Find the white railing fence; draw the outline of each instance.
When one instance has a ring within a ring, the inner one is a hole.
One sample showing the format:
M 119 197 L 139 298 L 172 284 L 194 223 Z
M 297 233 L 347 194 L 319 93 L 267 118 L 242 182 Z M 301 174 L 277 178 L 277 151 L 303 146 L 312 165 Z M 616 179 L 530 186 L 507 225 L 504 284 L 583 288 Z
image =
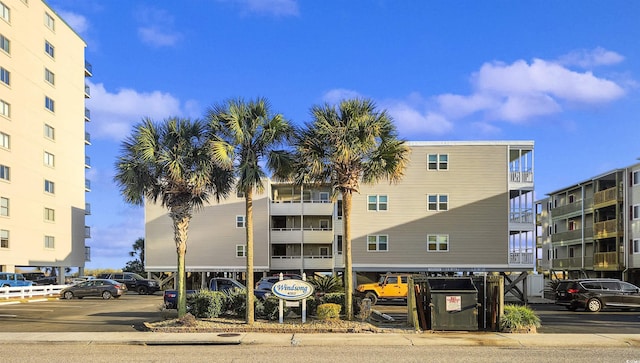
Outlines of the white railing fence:
M 0 287 L 0 303 L 3 300 L 7 300 L 11 298 L 26 298 L 37 297 L 58 296 L 62 290 L 69 285 L 36 285 L 34 286 L 8 287 Z

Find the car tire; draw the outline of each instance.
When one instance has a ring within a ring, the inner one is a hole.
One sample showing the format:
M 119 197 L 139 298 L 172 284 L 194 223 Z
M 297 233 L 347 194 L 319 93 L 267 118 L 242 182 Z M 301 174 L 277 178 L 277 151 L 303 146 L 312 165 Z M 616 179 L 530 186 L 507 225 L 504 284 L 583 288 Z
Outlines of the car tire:
M 74 298 L 74 296 L 73 292 L 69 291 L 68 291 L 64 293 L 64 299 L 70 300 Z
M 103 299 L 107 300 L 112 298 L 112 296 L 111 292 L 107 291 L 103 291 L 102 296 Z
M 139 286 L 137 289 L 138 294 L 143 295 L 145 295 L 149 293 L 149 291 L 147 287 L 145 286 Z
M 367 298 L 371 300 L 371 305 L 375 305 L 377 303 L 378 299 L 377 295 L 373 292 L 370 291 L 365 294 L 364 298 Z
M 599 312 L 602 308 L 602 303 L 599 299 L 593 298 L 592 298 L 588 300 L 586 304 L 586 310 L 590 312 Z

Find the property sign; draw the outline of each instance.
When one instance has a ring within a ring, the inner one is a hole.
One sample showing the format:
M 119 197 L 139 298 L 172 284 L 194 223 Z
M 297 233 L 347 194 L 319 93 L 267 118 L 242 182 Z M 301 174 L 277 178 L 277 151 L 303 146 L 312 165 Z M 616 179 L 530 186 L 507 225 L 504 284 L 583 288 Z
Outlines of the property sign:
M 272 287 L 272 291 L 275 296 L 281 299 L 288 300 L 303 300 L 312 295 L 314 290 L 313 285 L 305 281 L 293 279 L 289 279 L 276 282 Z
M 446 311 L 461 311 L 461 296 L 446 296 Z

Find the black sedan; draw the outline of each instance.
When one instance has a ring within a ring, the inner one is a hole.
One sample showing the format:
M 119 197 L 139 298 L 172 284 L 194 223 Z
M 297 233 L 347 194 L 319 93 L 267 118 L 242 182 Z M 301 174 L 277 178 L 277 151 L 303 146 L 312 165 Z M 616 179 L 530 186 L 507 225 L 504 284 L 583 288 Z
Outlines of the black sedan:
M 64 288 L 60 294 L 63 299 L 72 299 L 75 297 L 81 299 L 85 297 L 101 297 L 104 299 L 118 298 L 127 292 L 126 284 L 114 280 L 106 279 L 93 279 Z

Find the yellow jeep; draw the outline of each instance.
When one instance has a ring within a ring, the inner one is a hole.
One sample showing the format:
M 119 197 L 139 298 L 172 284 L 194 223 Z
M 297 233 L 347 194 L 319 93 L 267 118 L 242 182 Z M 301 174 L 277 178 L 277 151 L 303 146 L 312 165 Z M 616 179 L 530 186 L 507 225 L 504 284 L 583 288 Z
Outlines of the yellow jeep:
M 385 274 L 380 277 L 379 281 L 375 283 L 363 284 L 357 286 L 356 290 L 360 296 L 370 299 L 372 305 L 375 305 L 379 299 L 407 299 L 408 288 L 407 281 L 409 274 Z

